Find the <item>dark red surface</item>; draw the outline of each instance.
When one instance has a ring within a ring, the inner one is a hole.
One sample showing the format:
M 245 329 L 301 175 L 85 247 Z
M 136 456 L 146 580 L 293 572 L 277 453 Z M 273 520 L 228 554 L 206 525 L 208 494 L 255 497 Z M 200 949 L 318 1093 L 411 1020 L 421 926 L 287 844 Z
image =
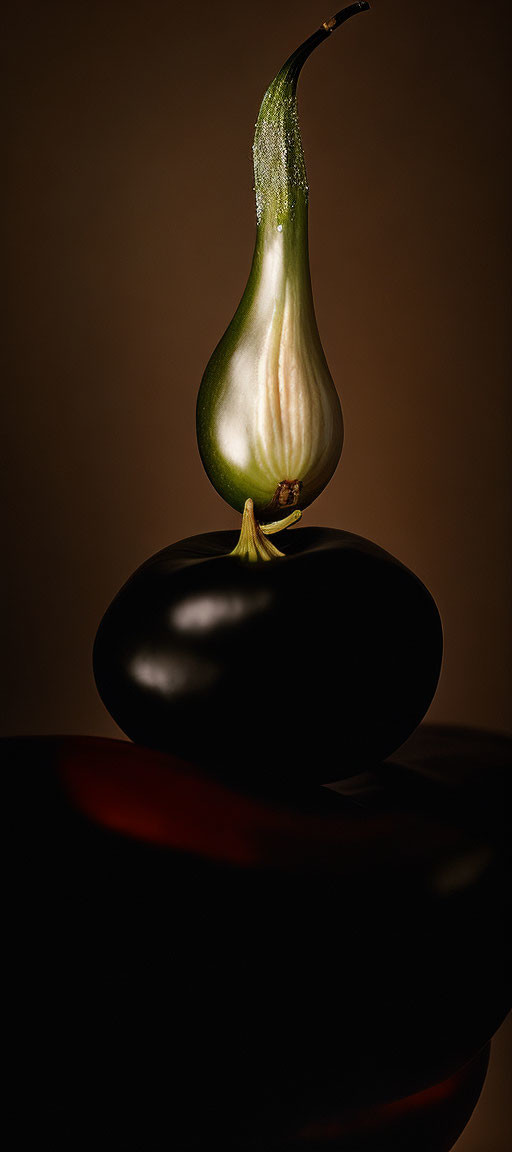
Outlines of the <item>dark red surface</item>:
M 466 1125 L 478 1100 L 488 1067 L 489 1051 L 487 1046 L 477 1057 L 453 1076 L 418 1093 L 374 1107 L 357 1110 L 347 1109 L 343 1115 L 333 1114 L 330 1118 L 311 1123 L 282 1145 L 282 1152 L 345 1152 L 449 1152 Z
M 505 793 L 511 744 L 502 738 L 452 729 L 421 729 L 396 758 L 365 774 L 273 806 L 200 776 L 190 765 L 122 742 L 64 737 L 3 742 L 4 808 L 14 831 L 11 868 L 19 895 L 14 932 L 19 1035 L 24 1038 L 18 1072 L 55 1143 L 97 1148 L 99 1118 L 105 1115 L 121 1149 L 159 1148 L 201 1149 L 214 1140 L 225 1148 L 266 1152 L 282 1146 L 316 1148 L 386 1148 L 360 1140 L 373 1140 L 371 1116 L 398 1149 L 395 1121 L 401 1129 L 445 1100 L 453 1123 L 459 1114 L 451 1077 L 487 1043 L 510 1005 L 509 963 L 504 944 L 507 854 Z M 473 1098 L 467 1087 L 460 1096 L 462 1112 Z M 349 1124 L 359 1125 L 358 1144 L 348 1133 Z M 423 1148 L 414 1134 L 406 1148 Z
M 52 784 L 44 807 L 36 807 L 41 821 L 55 814 L 55 785 L 72 810 L 79 812 L 105 829 L 160 847 L 242 867 L 297 871 L 327 868 L 329 872 L 354 871 L 354 863 L 366 871 L 372 864 L 368 846 L 392 867 L 401 866 L 400 854 L 405 851 L 421 872 L 460 848 L 465 834 L 457 824 L 439 824 L 433 843 L 430 817 L 414 806 L 405 821 L 400 808 L 380 811 L 380 790 L 377 776 L 370 778 L 378 802 L 374 812 L 367 803 L 369 775 L 354 777 L 348 790 L 316 789 L 286 804 L 281 796 L 274 804 L 251 797 L 205 775 L 180 759 L 123 741 L 82 737 L 49 737 L 4 743 L 4 752 L 16 759 L 18 771 L 27 772 L 27 804 L 37 773 L 37 790 L 45 781 Z M 357 780 L 365 785 L 365 807 L 353 792 Z

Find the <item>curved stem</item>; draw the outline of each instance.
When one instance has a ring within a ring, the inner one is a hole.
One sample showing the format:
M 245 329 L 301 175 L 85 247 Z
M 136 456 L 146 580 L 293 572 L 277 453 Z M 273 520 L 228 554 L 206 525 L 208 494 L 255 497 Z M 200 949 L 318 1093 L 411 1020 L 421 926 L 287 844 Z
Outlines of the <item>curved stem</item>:
M 229 555 L 251 562 L 281 558 L 285 555 L 273 545 L 266 537 L 289 526 L 301 517 L 301 511 L 297 509 L 284 519 L 265 525 L 260 525 L 254 515 L 253 499 L 247 498 L 244 507 L 240 537 L 234 549 Z
M 297 113 L 296 91 L 299 74 L 306 60 L 316 47 L 330 36 L 333 31 L 351 17 L 370 8 L 366 0 L 361 0 L 339 11 L 298 47 L 286 61 L 265 93 L 256 124 L 253 148 L 257 221 L 259 226 L 265 219 L 270 226 L 279 228 L 306 207 L 308 195 L 306 173 Z
M 339 11 L 331 18 L 323 22 L 322 26 L 297 48 L 286 62 L 282 69 L 287 68 L 292 64 L 298 63 L 300 69 L 313 50 L 346 20 L 359 13 L 370 9 L 370 4 L 364 0 L 354 3 Z
M 259 524 L 260 531 L 267 536 L 275 533 L 289 527 L 300 519 L 302 515 L 302 511 L 300 509 L 296 509 L 285 518 L 265 524 Z

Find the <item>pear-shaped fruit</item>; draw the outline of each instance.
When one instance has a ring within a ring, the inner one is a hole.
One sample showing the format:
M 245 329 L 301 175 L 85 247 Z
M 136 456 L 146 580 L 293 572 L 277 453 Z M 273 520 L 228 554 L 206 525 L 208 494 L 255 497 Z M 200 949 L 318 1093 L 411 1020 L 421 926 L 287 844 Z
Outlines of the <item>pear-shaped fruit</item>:
M 355 3 L 334 16 L 292 54 L 267 90 L 258 116 L 253 147 L 257 217 L 256 243 L 249 279 L 236 314 L 210 359 L 200 387 L 197 409 L 197 434 L 200 453 L 209 478 L 224 500 L 241 512 L 248 498 L 252 499 L 256 516 L 279 518 L 310 504 L 330 480 L 342 452 L 343 424 L 340 403 L 326 361 L 316 323 L 310 277 L 307 226 L 308 188 L 297 113 L 297 82 L 303 64 L 313 50 L 349 17 L 369 8 L 368 3 Z

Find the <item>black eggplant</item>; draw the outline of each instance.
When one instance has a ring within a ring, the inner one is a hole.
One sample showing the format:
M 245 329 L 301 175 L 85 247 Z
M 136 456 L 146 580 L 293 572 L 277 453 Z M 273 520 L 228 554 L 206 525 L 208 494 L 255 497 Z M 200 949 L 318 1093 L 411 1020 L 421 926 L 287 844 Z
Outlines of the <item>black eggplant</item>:
M 239 784 L 272 786 L 332 781 L 382 759 L 396 749 L 420 723 L 435 692 L 441 665 L 442 629 L 435 602 L 421 581 L 389 553 L 364 538 L 340 530 L 309 527 L 283 533 L 285 551 L 248 563 L 245 558 L 251 541 L 236 545 L 236 533 L 223 531 L 194 536 L 171 545 L 144 563 L 119 592 L 100 623 L 94 647 L 94 672 L 101 699 L 122 730 L 137 743 L 175 753 Z

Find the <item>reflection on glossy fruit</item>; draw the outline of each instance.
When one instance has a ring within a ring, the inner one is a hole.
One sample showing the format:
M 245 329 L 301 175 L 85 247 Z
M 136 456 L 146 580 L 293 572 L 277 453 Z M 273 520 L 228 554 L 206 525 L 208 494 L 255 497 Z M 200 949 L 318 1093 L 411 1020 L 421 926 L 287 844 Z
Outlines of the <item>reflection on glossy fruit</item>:
M 237 535 L 229 532 L 209 533 L 178 542 L 145 562 L 118 594 L 100 623 L 94 647 L 94 671 L 98 690 L 108 710 L 125 733 L 140 744 L 175 753 L 241 785 L 277 786 L 335 780 L 391 753 L 419 724 L 434 694 L 440 670 L 442 647 L 441 625 L 435 603 L 421 581 L 394 558 L 366 539 L 334 529 L 291 529 L 280 537 L 284 558 L 246 563 L 231 554 Z

